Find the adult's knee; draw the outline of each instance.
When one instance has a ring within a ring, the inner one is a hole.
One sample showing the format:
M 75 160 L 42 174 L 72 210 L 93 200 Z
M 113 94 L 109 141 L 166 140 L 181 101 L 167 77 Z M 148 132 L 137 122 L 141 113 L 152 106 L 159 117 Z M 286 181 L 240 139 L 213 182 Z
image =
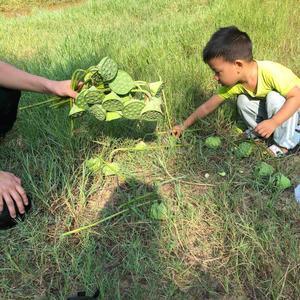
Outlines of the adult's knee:
M 21 92 L 18 90 L 16 90 L 0 87 L 0 136 L 4 136 L 13 126 L 13 125 L 16 120 L 18 110 L 18 106 L 21 95 Z
M 0 97 L 1 101 L 0 105 L 2 109 L 6 111 L 10 109 L 13 109 L 17 108 L 21 95 L 21 91 L 19 90 L 12 89 L 1 87 L 0 88 Z

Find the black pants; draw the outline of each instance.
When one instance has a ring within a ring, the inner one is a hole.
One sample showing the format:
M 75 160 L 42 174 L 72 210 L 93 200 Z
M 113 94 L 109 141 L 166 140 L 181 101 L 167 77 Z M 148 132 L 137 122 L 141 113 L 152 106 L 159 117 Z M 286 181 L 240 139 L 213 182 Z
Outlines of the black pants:
M 21 92 L 17 90 L 8 89 L 6 88 L 0 87 L 0 137 L 4 137 L 7 132 L 12 128 L 16 120 L 18 108 L 19 100 L 20 100 Z M 6 229 L 11 227 L 17 224 L 15 220 L 10 217 L 7 207 L 4 201 L 4 208 L 0 215 L 0 229 Z M 30 209 L 31 205 L 31 201 L 28 206 L 25 207 L 26 213 Z M 25 217 L 17 213 L 17 218 L 21 220 Z M 18 211 L 16 206 L 15 205 L 16 211 Z
M 17 90 L 8 89 L 6 88 L 0 87 L 0 136 L 4 136 L 13 126 L 14 122 L 16 121 L 18 106 L 21 94 L 21 92 Z

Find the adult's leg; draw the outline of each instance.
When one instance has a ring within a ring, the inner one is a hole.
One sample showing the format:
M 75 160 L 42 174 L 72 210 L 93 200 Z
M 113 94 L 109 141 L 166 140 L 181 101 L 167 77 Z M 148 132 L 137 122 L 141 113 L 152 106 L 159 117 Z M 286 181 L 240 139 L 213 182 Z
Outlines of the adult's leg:
M 5 135 L 13 126 L 14 122 L 16 121 L 18 106 L 21 94 L 21 92 L 17 90 L 8 89 L 6 88 L 0 87 L 0 137 Z M 16 220 L 11 218 L 6 203 L 4 203 L 3 210 L 0 214 L 0 230 L 5 229 L 11 228 L 17 224 Z M 16 206 L 17 218 L 19 220 L 23 220 L 25 215 L 20 215 Z M 25 208 L 25 212 L 29 211 L 31 207 L 31 202 L 29 198 L 29 204 Z
M 293 149 L 300 141 L 300 134 L 296 130 L 299 119 L 299 115 L 297 111 L 294 115 L 293 115 L 286 121 L 278 127 L 276 129 L 273 134 L 273 138 L 276 144 L 282 147 L 289 149 Z M 281 108 L 286 101 L 283 96 L 276 92 L 272 91 L 273 92 L 269 92 L 266 98 L 266 108 L 269 119 L 277 113 Z
M 22 93 L 18 90 L 14 90 L 1 87 L 0 88 L 0 136 L 3 136 L 12 128 L 17 116 L 18 106 L 21 94 Z

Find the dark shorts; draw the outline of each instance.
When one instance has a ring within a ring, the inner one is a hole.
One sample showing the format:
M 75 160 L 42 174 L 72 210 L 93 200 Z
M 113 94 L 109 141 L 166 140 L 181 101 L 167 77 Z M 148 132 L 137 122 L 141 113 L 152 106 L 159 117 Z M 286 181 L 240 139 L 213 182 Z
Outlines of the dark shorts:
M 12 128 L 17 116 L 18 106 L 21 94 L 22 93 L 18 90 L 14 90 L 1 87 L 0 88 L 0 136 L 3 136 Z

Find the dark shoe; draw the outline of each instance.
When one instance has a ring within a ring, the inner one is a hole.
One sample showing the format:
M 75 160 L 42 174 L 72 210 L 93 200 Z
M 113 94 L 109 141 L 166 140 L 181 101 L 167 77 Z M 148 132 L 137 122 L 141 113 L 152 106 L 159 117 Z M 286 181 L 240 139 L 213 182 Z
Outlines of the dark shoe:
M 98 298 L 100 294 L 99 290 L 97 289 L 93 296 L 86 296 L 86 292 L 78 292 L 77 295 L 68 297 L 67 300 L 89 300 L 98 299 Z
M 22 221 L 25 219 L 25 215 L 31 208 L 31 201 L 28 197 L 29 203 L 26 207 L 25 205 L 25 212 L 24 214 L 20 214 L 16 205 L 15 203 L 15 208 L 17 212 L 17 216 L 16 219 L 14 219 L 10 216 L 8 208 L 5 202 L 4 201 L 4 205 L 2 213 L 0 215 L 0 230 L 8 229 L 13 227 L 19 222 L 17 221 Z

